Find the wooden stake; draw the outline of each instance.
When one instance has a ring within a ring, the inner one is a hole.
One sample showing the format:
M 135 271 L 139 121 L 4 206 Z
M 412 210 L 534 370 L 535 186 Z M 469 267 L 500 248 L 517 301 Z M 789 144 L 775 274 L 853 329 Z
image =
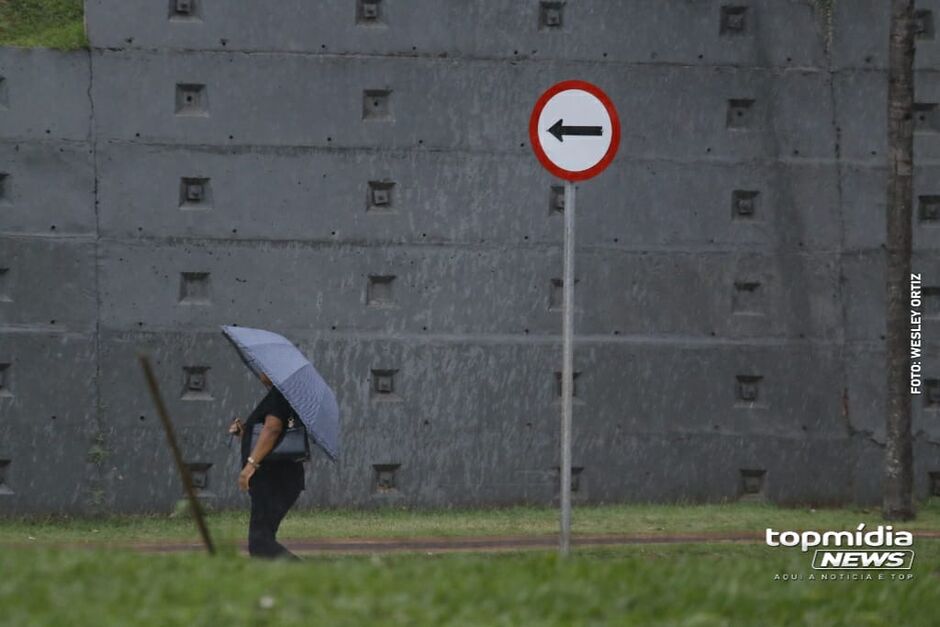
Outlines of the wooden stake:
M 169 445 L 173 454 L 177 467 L 189 501 L 191 511 L 196 523 L 207 551 L 211 556 L 215 552 L 208 528 L 207 528 L 202 510 L 195 493 L 190 472 L 183 460 L 168 413 L 161 397 L 157 381 L 150 364 L 149 359 L 146 355 L 138 355 L 154 403 L 158 414 L 163 424 Z

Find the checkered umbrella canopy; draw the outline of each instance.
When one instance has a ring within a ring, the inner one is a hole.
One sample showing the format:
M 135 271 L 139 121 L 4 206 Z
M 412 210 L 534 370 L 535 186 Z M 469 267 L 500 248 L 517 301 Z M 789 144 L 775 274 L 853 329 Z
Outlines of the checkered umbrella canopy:
M 222 326 L 222 331 L 233 343 L 246 363 L 256 374 L 264 373 L 284 396 L 307 428 L 307 435 L 334 461 L 339 457 L 339 413 L 335 395 L 311 363 L 292 343 L 280 335 L 264 330 L 244 327 Z

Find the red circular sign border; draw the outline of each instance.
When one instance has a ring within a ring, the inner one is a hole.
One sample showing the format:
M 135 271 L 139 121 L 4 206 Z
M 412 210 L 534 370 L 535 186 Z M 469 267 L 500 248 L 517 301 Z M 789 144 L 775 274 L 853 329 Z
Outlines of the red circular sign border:
M 610 98 L 597 86 L 582 80 L 566 80 L 553 85 L 540 96 L 533 109 L 529 123 L 529 135 L 532 148 L 541 165 L 558 178 L 571 181 L 578 181 L 590 179 L 601 173 L 613 160 L 618 150 L 621 130 L 618 114 Z M 610 117 L 612 130 L 612 139 L 607 151 L 602 159 L 592 167 L 581 171 L 572 171 L 561 168 L 552 162 L 545 153 L 540 144 L 538 132 L 538 119 L 543 108 L 552 97 L 561 92 L 572 89 L 576 89 L 588 92 L 598 98 L 607 111 Z

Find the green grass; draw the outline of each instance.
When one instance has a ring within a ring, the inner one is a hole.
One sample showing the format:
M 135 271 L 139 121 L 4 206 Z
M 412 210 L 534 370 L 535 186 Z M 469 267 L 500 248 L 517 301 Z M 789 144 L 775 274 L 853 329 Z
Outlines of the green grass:
M 768 527 L 779 529 L 850 529 L 863 522 L 870 526 L 881 523 L 879 512 L 873 509 L 828 509 L 786 508 L 767 505 L 738 503 L 717 505 L 658 505 L 648 504 L 577 507 L 573 513 L 573 529 L 576 534 L 687 533 L 744 531 L 761 532 Z M 345 510 L 298 511 L 289 513 L 281 527 L 280 538 L 437 537 L 551 534 L 557 532 L 557 511 L 549 508 L 515 507 L 502 509 L 433 511 L 389 509 L 367 511 Z M 198 540 L 194 525 L 187 516 L 138 516 L 106 519 L 80 519 L 58 518 L 0 520 L 0 543 L 38 542 L 43 543 L 83 542 L 145 542 Z M 245 538 L 247 525 L 247 511 L 210 513 L 209 524 L 214 536 L 222 541 Z M 921 507 L 917 520 L 897 525 L 897 528 L 940 530 L 940 502 L 936 499 Z
M 553 553 L 317 558 L 298 563 L 252 561 L 227 553 L 211 558 L 201 554 L 148 555 L 111 551 L 17 548 L 0 551 L 0 625 L 152 626 L 328 625 L 332 627 L 372 625 L 518 625 L 528 627 L 547 625 L 820 625 L 932 625 L 940 608 L 940 596 L 936 592 L 940 542 L 914 543 L 918 553 L 911 581 L 772 581 L 775 573 L 811 573 L 807 557 L 798 551 L 773 549 L 756 545 L 692 545 L 579 552 L 562 562 Z
M 42 47 L 67 50 L 88 47 L 84 28 L 83 0 L 0 0 L 0 45 L 24 47 Z
M 505 554 L 411 554 L 311 557 L 301 563 L 252 561 L 238 555 L 233 542 L 245 538 L 246 513 L 222 512 L 209 516 L 221 552 L 213 558 L 197 552 L 160 555 L 136 553 L 114 546 L 125 541 L 196 540 L 192 522 L 183 517 L 136 517 L 95 520 L 81 519 L 12 520 L 0 521 L 0 542 L 15 543 L 0 550 L 0 626 L 219 625 L 560 625 L 931 625 L 940 609 L 940 540 L 915 540 L 914 580 L 841 581 L 811 581 L 810 556 L 796 549 L 725 543 L 623 546 L 613 549 L 577 549 L 569 560 L 559 561 L 552 550 Z M 698 506 L 630 505 L 576 508 L 574 518 L 575 533 L 687 533 L 775 529 L 850 528 L 861 522 L 880 524 L 877 511 L 854 509 L 790 509 L 752 503 Z M 556 532 L 556 512 L 547 508 L 516 508 L 466 511 L 415 511 L 403 510 L 294 512 L 285 521 L 280 537 L 382 537 L 538 534 Z M 897 528 L 940 529 L 940 504 L 924 505 L 916 522 Z M 92 549 L 53 548 L 49 543 L 91 541 Z M 774 581 L 775 574 L 802 575 L 798 582 Z M 37 539 L 22 546 L 28 535 Z

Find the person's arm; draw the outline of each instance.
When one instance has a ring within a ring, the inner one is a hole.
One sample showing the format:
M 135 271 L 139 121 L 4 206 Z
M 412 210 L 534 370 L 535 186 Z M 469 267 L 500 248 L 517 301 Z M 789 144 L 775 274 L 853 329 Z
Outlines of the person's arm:
M 280 417 L 270 414 L 265 417 L 264 424 L 254 448 L 251 453 L 250 457 L 255 463 L 248 461 L 239 476 L 239 486 L 241 490 L 248 491 L 248 484 L 251 477 L 257 469 L 257 467 L 268 453 L 273 449 L 283 429 L 283 421 Z

